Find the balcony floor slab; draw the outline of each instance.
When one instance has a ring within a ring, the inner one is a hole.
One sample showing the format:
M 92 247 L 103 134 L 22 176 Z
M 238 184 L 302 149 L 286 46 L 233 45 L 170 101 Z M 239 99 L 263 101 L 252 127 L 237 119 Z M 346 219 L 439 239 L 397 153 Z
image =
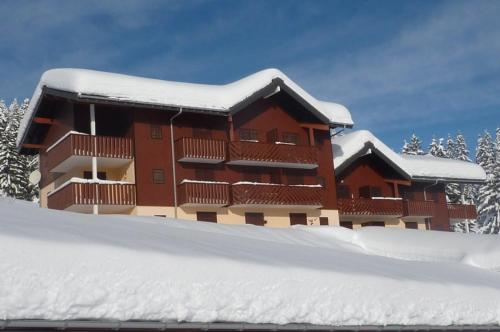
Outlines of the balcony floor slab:
M 64 173 L 78 167 L 91 167 L 92 160 L 92 156 L 86 156 L 72 155 L 52 169 L 51 172 L 56 173 Z M 97 164 L 99 168 L 119 168 L 128 165 L 134 159 L 122 158 L 115 158 L 101 157 L 97 157 Z

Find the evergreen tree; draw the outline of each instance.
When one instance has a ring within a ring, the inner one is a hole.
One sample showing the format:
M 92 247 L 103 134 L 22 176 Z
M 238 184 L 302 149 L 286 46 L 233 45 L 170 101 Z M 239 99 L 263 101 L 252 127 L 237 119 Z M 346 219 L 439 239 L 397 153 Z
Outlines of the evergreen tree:
M 422 149 L 422 141 L 414 134 L 413 133 L 409 143 L 405 140 L 401 151 L 403 154 L 418 155 L 422 155 L 425 153 Z
M 442 158 L 446 158 L 447 156 L 446 150 L 443 145 L 443 138 L 439 138 L 439 140 L 437 140 L 434 136 L 429 147 L 428 153 L 434 156 Z
M 471 160 L 469 156 L 469 151 L 466 143 L 465 138 L 460 131 L 457 134 L 455 142 L 455 159 L 471 162 Z
M 38 192 L 38 188 L 29 183 L 29 174 L 36 168 L 35 157 L 20 155 L 17 150 L 16 144 L 17 134 L 21 120 L 30 102 L 26 99 L 20 106 L 15 99 L 8 108 L 4 107 L 0 109 L 2 114 L 0 122 L 1 129 L 0 138 L 0 191 L 3 195 L 19 199 L 30 200 L 36 199 Z
M 476 154 L 476 162 L 483 167 L 487 175 L 487 180 L 485 184 L 480 186 L 478 190 L 477 195 L 478 225 L 481 233 L 499 233 L 500 229 L 499 210 L 500 208 L 498 200 L 498 188 L 496 188 L 497 177 L 495 173 L 497 161 L 498 142 L 500 138 L 497 137 L 497 141 L 495 145 L 490 133 L 486 130 L 483 136 L 479 136 Z

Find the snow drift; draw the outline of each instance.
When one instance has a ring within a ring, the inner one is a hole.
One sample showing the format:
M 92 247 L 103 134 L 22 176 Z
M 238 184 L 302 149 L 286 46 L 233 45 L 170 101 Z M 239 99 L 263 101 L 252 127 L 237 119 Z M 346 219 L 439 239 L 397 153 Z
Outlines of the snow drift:
M 243 225 L 239 226 L 127 216 L 94 216 L 42 209 L 28 203 L 2 199 L 0 206 L 0 319 L 94 319 L 188 321 L 192 322 L 305 323 L 334 325 L 389 324 L 430 324 L 434 325 L 500 324 L 500 273 L 500 241 L 497 236 L 469 235 L 372 228 L 354 231 L 337 227 L 301 227 L 290 229 L 274 229 Z

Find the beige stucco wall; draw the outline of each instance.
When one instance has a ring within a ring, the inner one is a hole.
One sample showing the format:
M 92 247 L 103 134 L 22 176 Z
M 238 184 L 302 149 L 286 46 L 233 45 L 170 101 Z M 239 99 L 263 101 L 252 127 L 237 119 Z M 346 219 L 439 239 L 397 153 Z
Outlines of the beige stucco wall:
M 189 220 L 196 220 L 196 211 L 217 212 L 217 222 L 227 224 L 245 224 L 245 212 L 260 212 L 264 214 L 264 218 L 268 227 L 290 227 L 290 222 L 289 213 L 307 213 L 308 225 L 320 225 L 319 217 L 328 217 L 329 225 L 339 225 L 338 210 L 302 209 L 288 209 L 268 208 L 264 209 L 258 208 L 225 208 L 191 207 L 180 207 L 178 210 L 178 218 Z M 142 206 L 138 206 L 133 209 L 132 214 L 150 216 L 161 216 L 174 217 L 174 207 L 168 207 Z
M 371 221 L 382 221 L 385 223 L 385 227 L 394 228 L 405 228 L 405 224 L 405 220 L 404 220 L 400 218 L 395 218 L 381 219 L 377 218 L 376 220 L 369 219 L 371 220 L 365 219 L 352 219 L 348 220 L 353 222 L 353 229 L 357 229 L 362 227 L 362 223 L 368 222 Z M 425 219 L 420 218 L 418 219 L 406 220 L 406 221 L 417 222 L 418 229 L 420 230 L 424 230 L 426 229 L 425 224 Z

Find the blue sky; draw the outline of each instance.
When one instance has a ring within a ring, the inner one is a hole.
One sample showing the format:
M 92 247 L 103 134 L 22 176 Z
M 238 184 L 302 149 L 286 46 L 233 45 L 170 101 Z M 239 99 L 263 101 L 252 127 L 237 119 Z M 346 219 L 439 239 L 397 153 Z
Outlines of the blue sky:
M 264 68 L 273 67 L 279 68 L 318 99 L 340 102 L 349 108 L 356 123 L 355 129 L 369 129 L 395 149 L 399 149 L 404 138 L 415 132 L 428 144 L 433 135 L 444 136 L 462 129 L 470 145 L 474 145 L 477 134 L 484 129 L 494 130 L 500 122 L 500 1 L 238 1 L 17 1 L 0 1 L 0 69 L 0 97 L 8 102 L 14 98 L 30 97 L 42 72 L 53 67 L 80 67 L 172 80 L 208 83 L 227 83 Z

